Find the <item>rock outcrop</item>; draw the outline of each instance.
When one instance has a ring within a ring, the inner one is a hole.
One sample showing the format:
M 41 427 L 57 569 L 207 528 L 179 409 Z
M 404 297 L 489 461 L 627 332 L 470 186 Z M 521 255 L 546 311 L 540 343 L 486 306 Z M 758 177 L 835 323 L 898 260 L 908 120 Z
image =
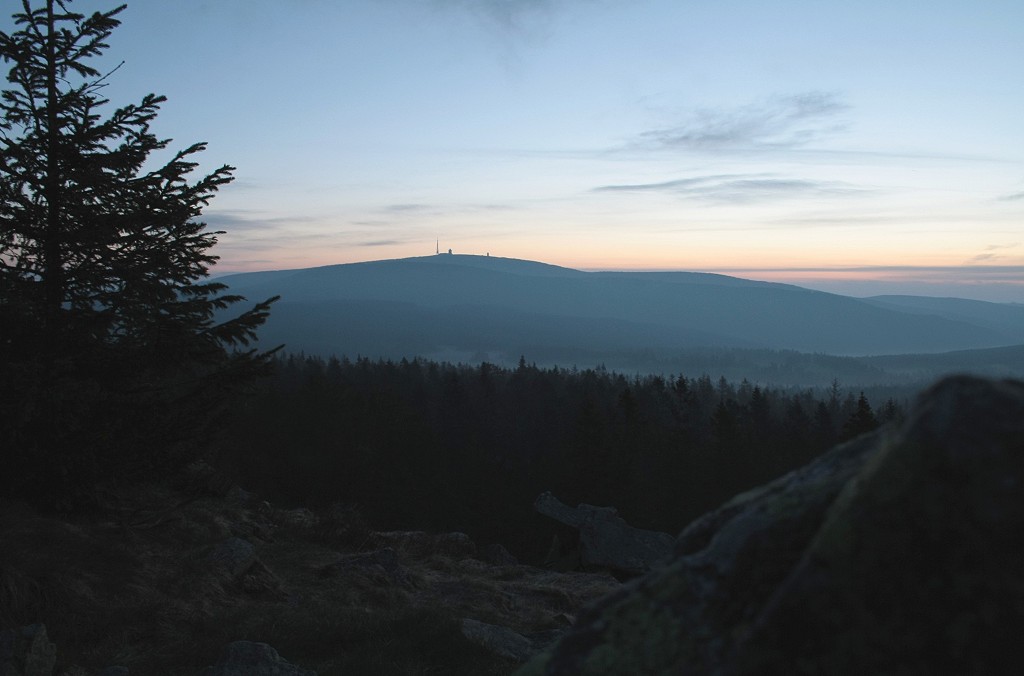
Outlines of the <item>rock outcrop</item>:
M 837 447 L 808 466 L 736 498 L 687 527 L 677 540 L 673 560 L 592 606 L 557 644 L 522 668 L 520 676 L 587 674 L 727 674 L 998 673 L 1019 660 L 1019 638 L 1024 632 L 1024 569 L 1018 555 L 1024 548 L 1024 383 L 957 377 L 942 381 L 921 396 L 903 428 L 883 430 Z
M 606 573 L 557 572 L 520 564 L 500 545 L 478 548 L 464 533 L 373 533 L 368 528 L 355 546 L 351 535 L 363 528 L 357 513 L 333 508 L 324 511 L 286 510 L 252 500 L 242 504 L 230 498 L 205 496 L 192 500 L 171 486 L 141 485 L 125 500 L 124 516 L 174 513 L 154 527 L 124 527 L 121 513 L 79 516 L 73 524 L 0 501 L 0 676 L 124 676 L 128 674 L 199 674 L 208 664 L 207 676 L 320 673 L 378 674 L 383 664 L 395 673 L 503 673 L 551 643 L 570 624 L 584 604 L 622 586 Z M 244 638 L 265 641 L 264 645 L 235 644 L 217 661 L 226 641 Z M 285 661 L 269 647 L 287 648 Z M 270 539 L 255 536 L 257 531 L 273 534 Z M 23 628 L 26 618 L 41 623 Z
M 549 492 L 545 492 L 535 500 L 534 507 L 537 511 L 579 531 L 580 563 L 584 569 L 602 568 L 630 575 L 645 573 L 671 553 L 674 539 L 670 534 L 635 528 L 622 519 L 614 508 L 582 504 L 575 508 L 565 505 Z

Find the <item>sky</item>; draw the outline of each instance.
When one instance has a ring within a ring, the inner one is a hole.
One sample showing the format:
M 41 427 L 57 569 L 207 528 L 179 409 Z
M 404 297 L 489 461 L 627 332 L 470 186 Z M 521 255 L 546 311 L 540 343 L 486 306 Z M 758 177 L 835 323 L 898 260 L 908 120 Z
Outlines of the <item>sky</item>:
M 210 204 L 204 220 L 220 231 L 218 273 L 291 268 L 432 254 L 440 250 L 528 259 L 587 270 L 695 270 L 792 283 L 852 295 L 911 293 L 1024 303 L 1024 2 L 1017 0 L 368 0 L 130 0 L 99 67 L 114 68 L 105 93 L 115 105 L 155 92 L 169 97 L 153 129 L 177 148 L 208 140 L 202 171 L 227 163 L 237 168 L 235 181 Z M 111 8 L 115 2 L 76 0 L 71 7 L 84 12 Z

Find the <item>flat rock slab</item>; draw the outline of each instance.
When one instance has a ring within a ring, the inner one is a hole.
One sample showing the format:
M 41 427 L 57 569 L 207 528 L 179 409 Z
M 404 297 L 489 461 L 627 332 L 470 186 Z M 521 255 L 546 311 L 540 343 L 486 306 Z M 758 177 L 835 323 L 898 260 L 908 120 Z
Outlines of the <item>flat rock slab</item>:
M 675 538 L 666 533 L 635 528 L 622 519 L 614 508 L 582 504 L 575 508 L 565 505 L 549 492 L 545 492 L 535 500 L 534 507 L 537 511 L 562 523 L 578 529 L 580 537 L 580 563 L 586 568 L 605 568 L 630 574 L 640 574 L 649 571 L 672 552 Z

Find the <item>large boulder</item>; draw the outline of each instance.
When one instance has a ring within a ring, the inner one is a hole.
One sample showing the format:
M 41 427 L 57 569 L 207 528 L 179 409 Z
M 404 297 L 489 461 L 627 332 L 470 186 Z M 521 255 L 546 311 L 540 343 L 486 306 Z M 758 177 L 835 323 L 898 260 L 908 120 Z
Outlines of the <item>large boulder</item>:
M 812 464 L 735 499 L 690 525 L 676 541 L 674 558 L 668 565 L 630 583 L 589 609 L 562 640 L 520 670 L 520 676 L 576 674 L 726 674 L 997 673 L 1019 661 L 1019 636 L 1024 635 L 1024 569 L 1018 554 L 1024 550 L 1024 382 L 994 382 L 964 376 L 944 380 L 922 395 L 902 428 L 883 430 L 833 449 Z
M 645 573 L 672 552 L 674 538 L 669 534 L 632 527 L 613 508 L 582 504 L 575 508 L 565 505 L 549 492 L 545 492 L 535 500 L 534 507 L 537 511 L 579 531 L 580 563 L 585 568 L 603 568 L 631 575 Z

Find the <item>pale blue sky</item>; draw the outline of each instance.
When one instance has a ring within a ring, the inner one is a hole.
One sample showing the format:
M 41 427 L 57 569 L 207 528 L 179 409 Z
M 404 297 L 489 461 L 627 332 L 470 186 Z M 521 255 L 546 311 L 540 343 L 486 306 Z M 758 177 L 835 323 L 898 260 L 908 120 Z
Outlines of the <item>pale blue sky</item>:
M 715 270 L 855 294 L 910 292 L 1024 302 L 1024 3 L 1019 0 L 938 1 L 466 0 L 129 0 L 106 60 L 125 61 L 107 92 L 119 104 L 153 91 L 169 96 L 155 129 L 181 145 L 208 140 L 207 163 L 237 165 L 237 178 L 207 210 L 210 224 L 224 229 L 217 272 L 297 267 L 428 254 L 439 238 L 442 249 L 532 259 L 579 268 Z M 108 8 L 114 3 L 76 0 L 78 11 Z

